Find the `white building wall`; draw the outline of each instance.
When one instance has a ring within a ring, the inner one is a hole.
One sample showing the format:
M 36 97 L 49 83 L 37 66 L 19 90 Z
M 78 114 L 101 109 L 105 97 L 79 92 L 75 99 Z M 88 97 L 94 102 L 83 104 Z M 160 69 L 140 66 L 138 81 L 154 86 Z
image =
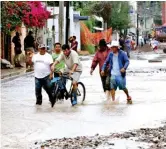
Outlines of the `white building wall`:
M 76 36 L 78 43 L 78 49 L 77 47 L 78 51 L 81 50 L 81 36 L 80 32 L 81 26 L 80 25 L 80 21 L 74 22 L 74 20 L 70 22 L 73 22 L 73 26 L 71 27 L 74 27 L 70 30 L 73 31 L 70 35 L 72 36 L 72 35 Z M 74 11 L 74 14 L 79 14 L 80 16 L 80 12 L 76 11 Z M 73 18 L 73 17 L 72 16 L 72 18 Z
M 153 22 L 154 24 L 153 18 L 145 18 L 143 28 L 143 30 L 150 30 L 152 28 Z
M 151 29 L 154 23 L 154 19 L 152 18 L 148 18 L 150 19 L 147 19 L 146 23 L 146 27 L 147 29 Z
M 130 6 L 134 9 L 132 11 L 134 12 L 130 13 L 131 24 L 133 27 L 132 26 L 129 30 L 128 28 L 128 32 L 131 32 L 136 34 L 137 22 L 137 2 L 135 1 L 129 1 Z
M 48 19 L 47 22 L 47 27 L 49 31 L 49 38 L 52 38 L 52 26 L 54 22 L 55 28 L 55 41 L 53 41 L 53 43 L 58 42 L 59 42 L 59 19 L 58 21 L 59 17 L 59 7 L 47 7 L 47 10 L 51 12 L 51 14 L 52 16 L 54 11 L 54 14 L 57 14 L 53 22 L 53 19 Z M 77 39 L 78 43 L 78 51 L 80 48 L 80 22 L 78 21 L 79 22 L 74 22 L 73 19 L 73 13 L 78 13 L 80 12 L 75 12 L 73 11 L 73 7 L 70 7 L 69 13 L 70 19 L 69 33 L 69 37 L 75 35 Z M 64 19 L 63 23 L 64 23 L 63 33 L 64 41 L 63 41 L 65 44 L 65 39 L 66 23 L 66 7 L 64 7 Z

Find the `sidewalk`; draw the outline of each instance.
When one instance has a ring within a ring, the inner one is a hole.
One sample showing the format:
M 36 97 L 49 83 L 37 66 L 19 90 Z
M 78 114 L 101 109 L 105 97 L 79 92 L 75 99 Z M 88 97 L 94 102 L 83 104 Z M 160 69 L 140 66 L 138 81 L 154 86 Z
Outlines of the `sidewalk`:
M 91 54 L 87 51 L 78 51 L 78 54 L 81 56 L 86 56 Z
M 139 46 L 137 50 L 140 52 L 152 52 L 153 51 L 149 44 L 146 44 L 142 47 Z M 166 43 L 160 43 L 158 47 L 158 51 L 162 51 L 163 54 L 163 49 L 166 48 Z
M 28 73 L 34 71 L 32 70 L 26 69 L 24 66 L 23 68 L 19 68 L 7 69 L 1 69 L 1 80 L 8 78 L 15 77 Z M 85 56 L 89 55 L 89 52 L 87 51 L 81 51 L 79 52 L 80 56 Z
M 137 50 L 140 52 L 151 52 L 152 50 L 149 44 L 145 44 L 145 45 L 141 47 L 140 45 Z
M 28 70 L 24 67 L 23 68 L 19 68 L 7 69 L 1 69 L 1 79 L 3 79 L 15 76 L 26 74 L 26 73 L 30 71 Z

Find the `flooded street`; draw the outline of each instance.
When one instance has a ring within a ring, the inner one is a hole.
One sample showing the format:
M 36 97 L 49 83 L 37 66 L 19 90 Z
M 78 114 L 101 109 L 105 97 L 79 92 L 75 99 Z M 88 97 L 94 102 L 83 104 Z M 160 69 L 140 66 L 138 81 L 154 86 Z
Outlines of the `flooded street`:
M 43 141 L 47 139 L 68 137 L 85 136 L 91 136 L 97 133 L 104 135 L 109 135 L 110 133 L 121 132 L 139 128 L 142 127 L 157 127 L 162 121 L 166 120 L 166 114 L 165 110 L 166 104 L 166 97 L 165 93 L 166 81 L 166 63 L 165 56 L 160 55 L 162 63 L 150 63 L 147 61 L 153 57 L 152 55 L 143 55 L 141 60 L 140 60 L 133 56 L 131 60 L 127 75 L 127 86 L 133 99 L 133 105 L 126 105 L 126 98 L 123 92 L 118 90 L 116 96 L 116 103 L 107 103 L 101 86 L 101 81 L 99 77 L 98 68 L 97 68 L 92 76 L 89 74 L 92 57 L 87 57 L 82 61 L 84 69 L 81 78 L 81 82 L 83 82 L 86 88 L 86 98 L 83 105 L 79 104 L 75 107 L 71 107 L 70 100 L 64 101 L 64 103 L 59 103 L 55 104 L 54 108 L 51 108 L 47 95 L 43 89 L 43 102 L 42 106 L 36 106 L 34 79 L 33 74 L 20 77 L 14 80 L 2 83 L 1 96 L 1 109 L 2 145 L 1 143 L 3 149 L 18 149 L 29 148 L 32 143 L 36 141 Z

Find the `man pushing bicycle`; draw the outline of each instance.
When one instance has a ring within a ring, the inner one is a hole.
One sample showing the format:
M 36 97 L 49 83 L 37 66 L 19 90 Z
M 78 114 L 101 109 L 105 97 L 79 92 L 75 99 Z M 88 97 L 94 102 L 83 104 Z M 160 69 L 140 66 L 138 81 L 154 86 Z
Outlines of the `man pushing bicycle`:
M 76 51 L 70 49 L 69 45 L 68 44 L 64 44 L 62 47 L 62 49 L 63 53 L 57 58 L 51 67 L 52 73 L 53 74 L 55 68 L 55 64 L 56 65 L 62 61 L 64 61 L 67 67 L 64 72 L 67 73 L 65 72 L 69 73 L 69 76 L 73 78 L 73 83 L 72 81 L 73 89 L 72 94 L 73 99 L 71 101 L 73 106 L 77 104 L 77 84 L 79 80 L 82 73 L 82 65 L 79 59 L 79 57 Z

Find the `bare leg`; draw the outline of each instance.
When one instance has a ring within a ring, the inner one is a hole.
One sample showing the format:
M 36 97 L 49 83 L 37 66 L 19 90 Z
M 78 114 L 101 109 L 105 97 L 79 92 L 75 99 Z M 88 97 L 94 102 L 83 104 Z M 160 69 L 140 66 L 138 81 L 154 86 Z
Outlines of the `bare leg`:
M 110 100 L 110 95 L 108 90 L 105 91 L 106 99 L 109 100 Z
M 73 106 L 77 104 L 77 82 L 73 81 L 73 85 L 72 96 L 72 104 Z
M 127 104 L 132 104 L 132 100 L 130 96 L 129 97 L 128 89 L 127 88 L 123 90 L 125 93 L 127 97 Z
M 127 97 L 127 99 L 130 98 L 128 91 L 128 89 L 126 88 L 123 90 Z
M 109 92 L 111 92 L 111 96 L 113 101 L 115 101 L 115 89 L 113 89 Z

